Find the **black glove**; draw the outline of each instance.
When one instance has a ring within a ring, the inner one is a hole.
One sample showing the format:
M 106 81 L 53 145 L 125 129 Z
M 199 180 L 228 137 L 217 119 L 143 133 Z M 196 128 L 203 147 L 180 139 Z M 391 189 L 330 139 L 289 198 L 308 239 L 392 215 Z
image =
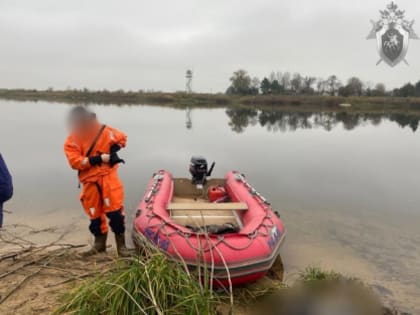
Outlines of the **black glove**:
M 102 159 L 101 155 L 97 155 L 95 156 L 89 157 L 89 163 L 92 165 L 90 166 L 101 165 L 102 163 Z
M 110 161 L 109 163 L 112 168 L 115 164 L 121 163 L 125 163 L 125 161 L 124 160 L 120 158 L 116 152 L 112 152 L 110 155 Z
M 112 146 L 111 144 L 110 150 L 110 154 L 118 152 L 121 148 L 118 144 L 113 144 Z

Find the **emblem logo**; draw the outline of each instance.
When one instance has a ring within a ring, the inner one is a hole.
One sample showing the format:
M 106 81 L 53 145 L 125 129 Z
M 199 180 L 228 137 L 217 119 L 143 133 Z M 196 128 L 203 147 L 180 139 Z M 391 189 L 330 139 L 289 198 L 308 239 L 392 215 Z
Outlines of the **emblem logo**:
M 405 11 L 399 9 L 397 5 L 392 1 L 386 8 L 384 11 L 380 10 L 380 20 L 376 21 L 371 20 L 373 28 L 367 37 L 367 39 L 376 39 L 378 52 L 380 56 L 380 59 L 377 63 L 377 65 L 383 61 L 385 61 L 389 66 L 394 67 L 403 60 L 408 66 L 408 63 L 405 59 L 408 49 L 409 39 L 419 39 L 414 30 L 413 29 L 414 20 L 410 21 L 405 19 Z
M 268 241 L 268 246 L 269 244 L 270 248 L 273 248 L 276 244 L 281 235 L 280 231 L 278 230 L 276 226 L 274 226 L 271 230 L 271 236 Z

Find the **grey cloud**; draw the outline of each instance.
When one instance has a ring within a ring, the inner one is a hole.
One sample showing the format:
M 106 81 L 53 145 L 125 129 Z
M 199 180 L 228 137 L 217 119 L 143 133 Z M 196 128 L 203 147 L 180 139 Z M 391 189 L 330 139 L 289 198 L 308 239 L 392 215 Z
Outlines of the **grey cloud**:
M 376 66 L 377 56 L 375 42 L 364 40 L 371 27 L 369 20 L 378 18 L 378 10 L 384 7 L 384 1 L 322 1 L 300 0 L 287 2 L 274 0 L 252 1 L 226 0 L 200 1 L 196 0 L 162 1 L 67 1 L 45 0 L 9 1 L 1 0 L 0 5 L 0 35 L 2 39 L 0 53 L 0 87 L 44 88 L 51 86 L 56 88 L 79 87 L 118 89 L 149 89 L 173 91 L 183 89 L 185 70 L 192 66 L 195 72 L 194 88 L 199 91 L 225 91 L 230 73 L 239 68 L 245 68 L 253 75 L 261 77 L 269 74 L 273 70 L 294 71 L 317 76 L 326 76 L 333 73 L 344 79 L 355 74 L 366 81 L 383 82 L 391 87 L 420 79 L 420 41 L 412 41 L 407 58 L 411 66 L 399 65 L 394 70 L 384 65 Z M 399 1 L 400 6 L 406 10 L 407 18 L 418 19 L 417 29 L 420 34 L 420 7 L 415 1 Z

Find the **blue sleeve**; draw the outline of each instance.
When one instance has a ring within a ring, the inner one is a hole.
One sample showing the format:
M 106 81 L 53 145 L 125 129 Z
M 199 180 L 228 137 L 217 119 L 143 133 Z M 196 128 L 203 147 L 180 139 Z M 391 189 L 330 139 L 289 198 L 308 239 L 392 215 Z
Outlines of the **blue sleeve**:
M 1 154 L 0 155 L 0 202 L 4 202 L 8 200 L 12 197 L 13 193 L 13 189 L 12 178 L 10 173 L 3 158 Z

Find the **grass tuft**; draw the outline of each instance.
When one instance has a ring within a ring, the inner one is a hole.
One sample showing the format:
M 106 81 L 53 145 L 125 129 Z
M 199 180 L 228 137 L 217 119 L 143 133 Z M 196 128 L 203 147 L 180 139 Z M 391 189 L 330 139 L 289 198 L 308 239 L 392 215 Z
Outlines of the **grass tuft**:
M 75 314 L 86 315 L 90 314 L 127 315 L 143 314 L 158 315 L 167 314 L 171 315 L 208 314 L 214 314 L 217 298 L 211 291 L 201 287 L 195 277 L 186 273 L 182 265 L 169 259 L 161 251 L 149 249 L 145 255 L 132 259 L 119 261 L 113 271 L 85 281 L 64 297 L 63 305 L 53 313 L 56 314 Z
M 318 267 L 312 266 L 310 266 L 306 268 L 299 274 L 299 280 L 307 282 L 312 281 L 333 280 L 337 280 L 342 278 L 343 276 L 333 271 L 325 271 L 321 269 Z

